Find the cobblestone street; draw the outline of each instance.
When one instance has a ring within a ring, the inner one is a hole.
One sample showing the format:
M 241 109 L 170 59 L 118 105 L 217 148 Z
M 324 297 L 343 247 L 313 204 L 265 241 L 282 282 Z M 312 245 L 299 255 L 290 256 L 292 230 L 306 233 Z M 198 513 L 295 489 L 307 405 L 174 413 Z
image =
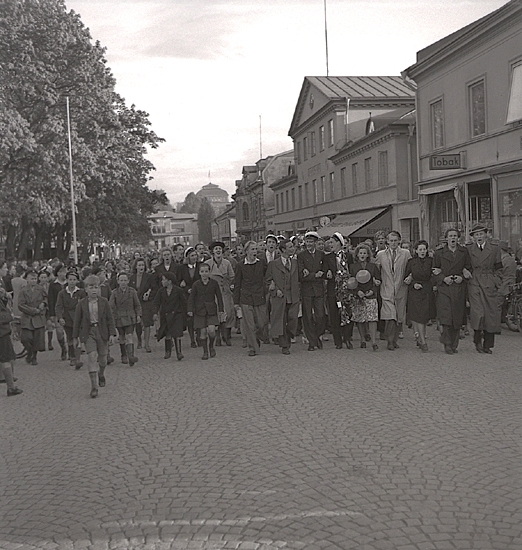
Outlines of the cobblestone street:
M 373 550 L 522 549 L 521 371 L 522 336 L 505 331 L 498 339 L 492 356 L 476 354 L 470 336 L 461 342 L 458 356 L 444 355 L 433 327 L 429 333 L 430 352 L 424 355 L 415 347 L 410 330 L 396 352 L 363 350 L 335 350 L 331 339 L 322 351 L 308 352 L 305 344 L 294 345 L 290 356 L 282 356 L 277 346 L 262 346 L 261 355 L 248 358 L 238 335 L 233 334 L 233 346 L 217 348 L 217 358 L 202 362 L 200 349 L 191 349 L 184 340 L 184 361 L 164 360 L 162 343 L 154 345 L 152 355 L 139 350 L 139 363 L 132 368 L 117 361 L 107 369 L 107 387 L 100 389 L 99 399 L 89 399 L 89 380 L 85 367 L 79 371 L 59 360 L 59 351 L 40 353 L 38 367 L 18 361 L 16 371 L 23 396 L 2 399 L 0 549 L 29 549 L 199 549 L 203 550 L 342 549 Z

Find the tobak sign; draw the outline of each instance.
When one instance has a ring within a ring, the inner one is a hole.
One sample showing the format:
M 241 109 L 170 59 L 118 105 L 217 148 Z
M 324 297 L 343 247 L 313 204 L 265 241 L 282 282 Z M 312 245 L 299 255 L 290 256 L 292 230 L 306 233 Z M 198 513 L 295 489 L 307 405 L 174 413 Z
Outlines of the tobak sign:
M 431 155 L 429 158 L 429 166 L 430 170 L 444 170 L 459 169 L 463 168 L 460 154 L 448 154 L 446 155 Z

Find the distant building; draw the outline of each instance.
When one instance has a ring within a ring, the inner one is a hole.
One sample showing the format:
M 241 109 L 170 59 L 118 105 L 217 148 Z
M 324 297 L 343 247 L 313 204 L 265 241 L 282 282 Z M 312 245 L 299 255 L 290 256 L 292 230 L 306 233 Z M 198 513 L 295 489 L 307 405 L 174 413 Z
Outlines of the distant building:
M 399 229 L 406 239 L 414 239 L 419 233 L 419 210 L 416 192 L 417 175 L 416 170 L 415 109 L 414 91 L 398 76 L 378 77 L 305 77 L 289 131 L 293 140 L 297 174 L 289 174 L 270 185 L 275 194 L 274 232 L 288 236 L 314 228 L 325 236 L 337 231 L 357 242 L 373 236 L 377 230 Z
M 211 183 L 203 186 L 196 194 L 197 197 L 201 199 L 206 198 L 211 204 L 213 208 L 216 215 L 220 215 L 230 206 L 229 195 L 227 191 L 220 188 L 218 185 Z
M 212 239 L 215 241 L 220 241 L 231 247 L 237 242 L 236 225 L 236 204 L 232 203 L 225 211 L 214 219 L 212 223 Z
M 237 209 L 236 213 L 237 219 L 237 234 L 241 241 L 256 240 L 254 241 L 264 240 L 267 234 L 274 232 L 275 198 L 271 185 L 282 178 L 295 175 L 295 167 L 294 152 L 291 150 L 258 160 L 255 165 L 244 166 L 241 180 L 236 181 L 236 192 L 233 197 L 236 201 Z
M 176 244 L 180 243 L 186 246 L 193 246 L 197 241 L 198 233 L 197 214 L 183 213 L 178 213 L 168 210 L 163 210 L 149 216 L 148 219 L 151 226 L 152 239 L 154 243 L 155 248 L 160 249 L 166 246 L 170 247 Z
M 493 12 L 418 52 L 416 63 L 403 72 L 404 79 L 413 79 L 417 87 L 416 94 L 419 155 L 419 193 L 422 218 L 421 235 L 435 245 L 447 229 L 458 227 L 468 241 L 470 228 L 477 222 L 490 228 L 494 237 L 508 241 L 514 250 L 522 238 L 522 3 L 518 0 L 512 0 Z

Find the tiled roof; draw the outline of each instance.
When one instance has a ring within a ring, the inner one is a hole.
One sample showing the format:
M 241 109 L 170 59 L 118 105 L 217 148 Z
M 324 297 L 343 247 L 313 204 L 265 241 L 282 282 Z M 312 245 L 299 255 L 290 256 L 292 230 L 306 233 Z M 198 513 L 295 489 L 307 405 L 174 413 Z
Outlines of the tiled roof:
M 307 77 L 311 84 L 317 87 L 326 96 L 332 99 L 349 97 L 352 100 L 374 98 L 410 98 L 414 97 L 414 92 L 403 80 L 401 76 L 354 76 L 350 77 Z

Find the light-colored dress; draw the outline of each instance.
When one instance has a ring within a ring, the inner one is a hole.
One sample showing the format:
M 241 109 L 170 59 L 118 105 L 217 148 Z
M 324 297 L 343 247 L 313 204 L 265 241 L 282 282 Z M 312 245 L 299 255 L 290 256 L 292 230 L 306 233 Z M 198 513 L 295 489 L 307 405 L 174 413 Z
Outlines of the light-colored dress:
M 382 282 L 380 289 L 382 302 L 381 311 L 381 320 L 394 320 L 400 323 L 406 323 L 406 307 L 407 303 L 408 287 L 404 282 L 406 266 L 408 261 L 411 257 L 410 251 L 398 247 L 395 260 L 392 259 L 392 251 L 388 248 L 377 253 L 375 262 L 381 269 L 381 278 Z
M 231 285 L 233 285 L 235 275 L 231 263 L 227 259 L 223 258 L 218 266 L 217 262 L 212 258 L 205 261 L 210 267 L 210 277 L 218 283 L 221 291 L 224 305 L 224 310 L 226 314 L 226 320 L 224 324 L 225 328 L 233 328 L 235 325 L 235 312 L 233 296 Z

